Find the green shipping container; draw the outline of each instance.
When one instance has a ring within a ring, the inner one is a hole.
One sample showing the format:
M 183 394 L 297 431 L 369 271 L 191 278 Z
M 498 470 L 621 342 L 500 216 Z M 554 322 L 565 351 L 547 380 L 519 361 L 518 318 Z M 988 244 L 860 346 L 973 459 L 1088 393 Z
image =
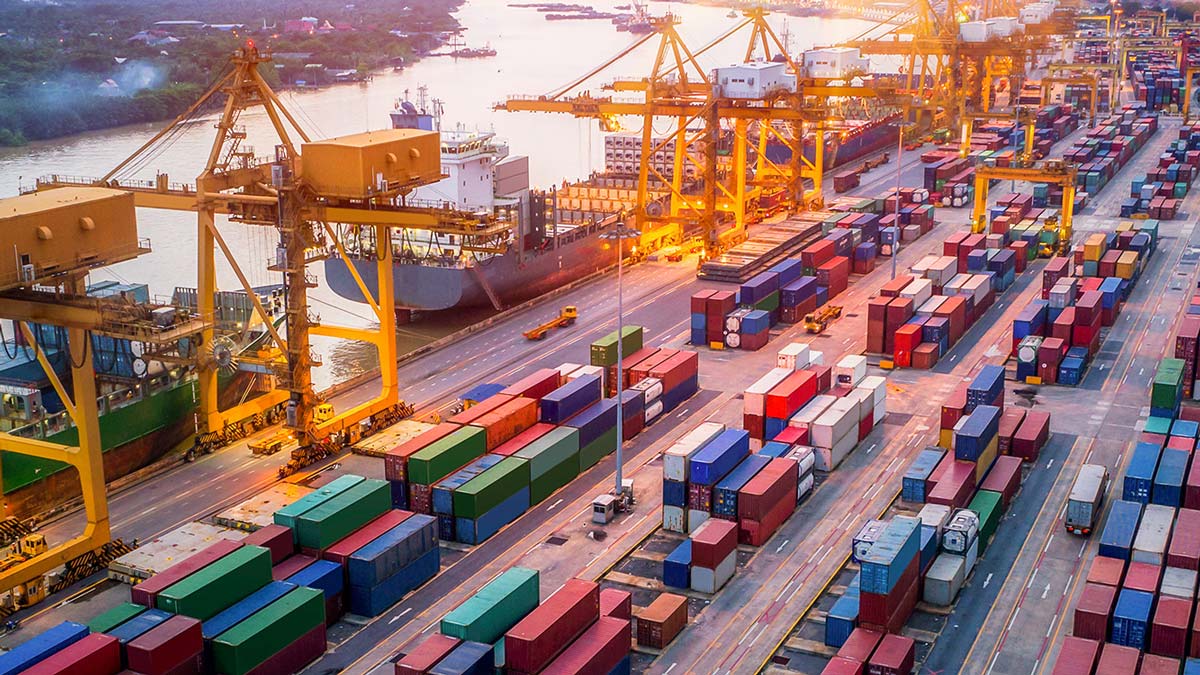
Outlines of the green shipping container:
M 1162 417 L 1152 416 L 1147 418 L 1144 429 L 1145 433 L 1169 435 L 1173 419 Z
M 276 511 L 274 515 L 274 523 L 286 526 L 293 529 L 293 538 L 295 538 L 295 531 L 296 519 L 301 515 L 339 494 L 351 488 L 365 480 L 363 477 L 354 475 L 344 475 L 287 506 Z
M 754 305 L 755 309 L 769 312 L 773 312 L 779 308 L 780 300 L 780 295 L 779 291 L 774 291 Z
M 530 484 L 529 463 L 525 460 L 515 457 L 507 457 L 454 490 L 453 495 L 453 516 L 475 520 L 509 497 Z
M 144 606 L 126 602 L 119 605 L 95 617 L 86 624 L 92 633 L 106 633 L 123 624 L 146 610 Z
M 480 427 L 466 426 L 455 431 L 413 454 L 408 460 L 407 477 L 410 484 L 431 485 L 486 453 L 486 431 Z
M 539 576 L 536 570 L 520 567 L 511 567 L 445 616 L 440 622 L 440 633 L 460 639 L 486 643 L 494 643 L 539 604 Z
M 615 427 L 579 451 L 579 473 L 582 473 L 597 463 L 606 456 L 614 452 L 616 448 L 617 438 Z
M 325 622 L 325 604 L 322 590 L 299 586 L 218 636 L 212 643 L 212 655 L 216 672 L 226 675 L 243 675 L 262 663 L 282 649 Z
M 615 331 L 591 343 L 590 352 L 590 365 L 605 367 L 616 365 L 617 361 L 617 332 Z M 643 348 L 643 328 L 639 326 L 623 326 L 622 331 L 622 347 L 624 356 L 628 356 Z
M 571 482 L 578 474 L 579 465 L 578 454 L 573 454 L 559 464 L 535 479 L 531 480 L 530 487 L 530 504 L 534 505 L 544 500 L 560 488 Z
M 515 452 L 512 456 L 527 460 L 529 464 L 531 481 L 535 481 L 543 475 L 569 458 L 577 458 L 579 451 L 579 434 L 576 428 L 559 426 Z
M 1161 408 L 1173 410 L 1178 402 L 1181 392 L 1184 364 L 1183 360 L 1172 358 L 1165 358 L 1160 361 L 1153 380 L 1151 394 L 1151 406 Z
M 159 593 L 156 600 L 156 607 L 168 612 L 192 617 L 204 621 L 272 581 L 270 550 L 256 546 L 243 546 L 174 584 Z
M 391 507 L 391 493 L 389 483 L 383 480 L 369 479 L 338 495 L 299 517 L 295 531 L 300 546 L 308 549 L 323 550 L 385 512 Z
M 978 552 L 981 556 L 995 533 L 1003 514 L 1002 497 L 998 492 L 987 490 L 979 490 L 967 508 L 977 513 L 980 519 L 979 542 Z

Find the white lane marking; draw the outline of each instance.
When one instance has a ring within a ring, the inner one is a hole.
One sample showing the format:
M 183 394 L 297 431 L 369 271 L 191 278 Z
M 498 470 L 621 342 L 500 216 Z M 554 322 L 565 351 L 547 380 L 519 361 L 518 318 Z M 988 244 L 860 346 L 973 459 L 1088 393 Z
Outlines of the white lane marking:
M 790 539 L 786 539 L 777 547 L 776 552 L 777 553 L 781 552 L 784 547 L 790 542 Z
M 1051 583 L 1047 583 L 1044 588 L 1042 593 L 1041 594 L 1041 599 L 1046 599 L 1051 587 Z
M 663 675 L 667 675 L 677 666 L 677 662 L 673 662 L 666 670 Z
M 396 615 L 389 620 L 388 625 L 390 625 L 404 616 L 410 612 L 412 608 L 407 608 L 401 613 Z
M 1048 462 L 1046 466 L 1047 470 L 1051 468 L 1054 462 L 1054 458 L 1051 458 Z
M 562 503 L 563 499 L 559 497 L 559 499 L 547 508 L 547 511 L 551 511 L 561 503 Z
M 1007 631 L 1011 631 L 1022 607 L 1018 607 L 1014 613 L 1012 618 L 1008 626 Z
M 793 580 L 786 585 L 776 597 L 775 601 L 778 602 L 782 597 L 792 586 L 796 582 Z
M 1032 675 L 1038 671 L 1038 667 L 1040 664 L 1040 659 L 1036 660 L 1032 668 L 1031 667 L 1030 675 Z
M 1031 588 L 1034 580 L 1035 580 L 1038 572 L 1040 571 L 1040 566 L 1039 568 L 1035 568 L 1031 576 L 1027 585 L 1027 590 Z
M 989 573 L 985 579 L 982 585 L 982 588 L 987 588 L 987 587 L 990 583 L 993 577 L 993 573 Z
M 1046 634 L 1045 632 L 1045 637 L 1049 637 L 1055 624 L 1057 623 L 1058 617 L 1058 612 L 1054 616 L 1054 617 L 1047 627 Z
M 877 443 L 873 443 L 867 448 L 866 452 L 869 454 L 877 447 Z

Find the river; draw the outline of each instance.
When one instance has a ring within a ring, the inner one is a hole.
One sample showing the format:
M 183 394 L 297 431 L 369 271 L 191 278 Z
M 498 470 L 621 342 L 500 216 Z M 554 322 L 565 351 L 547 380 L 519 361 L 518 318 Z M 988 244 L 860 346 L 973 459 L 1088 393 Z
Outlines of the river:
M 544 94 L 566 85 L 631 45 L 638 37 L 618 30 L 607 20 L 547 21 L 535 9 L 507 7 L 506 0 L 468 0 L 457 13 L 468 46 L 490 45 L 498 52 L 494 58 L 465 59 L 431 56 L 400 72 L 380 72 L 369 83 L 334 86 L 313 91 L 287 91 L 280 96 L 312 138 L 323 138 L 389 126 L 389 112 L 398 98 L 415 97 L 419 86 L 444 102 L 443 128 L 491 129 L 509 142 L 512 154 L 529 155 L 531 184 L 539 187 L 586 176 L 603 165 L 603 138 L 596 122 L 546 114 L 517 114 L 492 111 L 493 104 L 515 94 Z M 161 125 L 132 125 L 13 148 L 0 148 L 0 197 L 16 194 L 20 185 L 50 173 L 100 177 L 151 137 Z M 153 295 L 169 296 L 175 286 L 195 286 L 195 219 L 187 214 L 139 210 L 139 234 L 151 238 L 152 254 L 93 273 L 92 279 L 148 283 Z M 127 177 L 152 178 L 158 170 L 175 180 L 191 182 L 200 170 L 211 145 L 214 117 L 194 124 L 158 155 Z M 793 52 L 850 38 L 873 26 L 862 20 L 773 15 L 768 19 L 777 33 L 787 32 Z M 278 239 L 273 230 L 225 223 L 220 227 L 252 284 L 278 283 L 279 278 L 265 269 Z M 728 9 L 698 5 L 654 3 L 652 13 L 669 11 L 680 17 L 679 33 L 694 52 L 734 26 L 738 20 L 727 17 Z M 319 386 L 355 374 L 373 363 L 361 350 L 319 341 L 315 347 L 326 354 L 325 364 L 313 377 Z M 370 320 L 368 307 L 347 302 L 323 287 L 312 290 L 313 311 L 326 321 L 362 325 Z M 649 72 L 658 38 L 654 39 L 576 90 L 596 89 L 618 76 L 641 76 Z M 433 325 L 416 324 L 402 330 L 401 342 L 413 347 L 473 319 L 460 314 Z M 275 142 L 266 115 L 257 112 L 242 116 L 248 142 L 261 155 L 269 154 Z M 740 39 L 730 40 L 701 57 L 707 69 L 742 60 L 749 33 L 744 30 Z M 218 253 L 218 277 L 221 288 L 238 288 L 235 275 Z M 624 0 L 595 0 L 596 10 L 611 10 Z

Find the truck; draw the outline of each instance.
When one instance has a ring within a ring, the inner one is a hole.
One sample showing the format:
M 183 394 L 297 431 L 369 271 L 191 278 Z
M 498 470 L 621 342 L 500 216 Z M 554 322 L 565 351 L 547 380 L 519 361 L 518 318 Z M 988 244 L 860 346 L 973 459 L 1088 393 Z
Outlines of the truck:
M 569 305 L 562 308 L 558 316 L 542 324 L 523 333 L 524 337 L 529 340 L 542 340 L 550 330 L 575 324 L 578 314 L 577 307 L 573 305 Z
M 808 314 L 804 318 L 804 323 L 809 334 L 818 334 L 822 332 L 827 328 L 828 324 L 840 317 L 843 309 L 841 306 L 826 305 L 816 311 Z
M 1109 481 L 1109 475 L 1106 467 L 1095 464 L 1085 464 L 1081 466 L 1069 495 L 1064 525 L 1068 533 L 1085 536 L 1091 533 L 1101 512 Z

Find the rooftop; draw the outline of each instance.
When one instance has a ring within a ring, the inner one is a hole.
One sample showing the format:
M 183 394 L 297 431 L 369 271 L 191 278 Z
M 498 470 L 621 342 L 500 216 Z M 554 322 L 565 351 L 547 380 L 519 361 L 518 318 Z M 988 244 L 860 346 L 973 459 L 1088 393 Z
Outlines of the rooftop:
M 426 135 L 433 132 L 415 129 L 384 129 L 343 136 L 315 141 L 305 145 L 334 145 L 338 146 L 362 148 L 381 143 L 386 143 Z
M 129 193 L 124 191 L 97 187 L 64 187 L 42 192 L 30 193 L 15 197 L 0 199 L 0 219 L 24 216 L 77 205 L 83 203 L 97 202 L 123 196 Z

